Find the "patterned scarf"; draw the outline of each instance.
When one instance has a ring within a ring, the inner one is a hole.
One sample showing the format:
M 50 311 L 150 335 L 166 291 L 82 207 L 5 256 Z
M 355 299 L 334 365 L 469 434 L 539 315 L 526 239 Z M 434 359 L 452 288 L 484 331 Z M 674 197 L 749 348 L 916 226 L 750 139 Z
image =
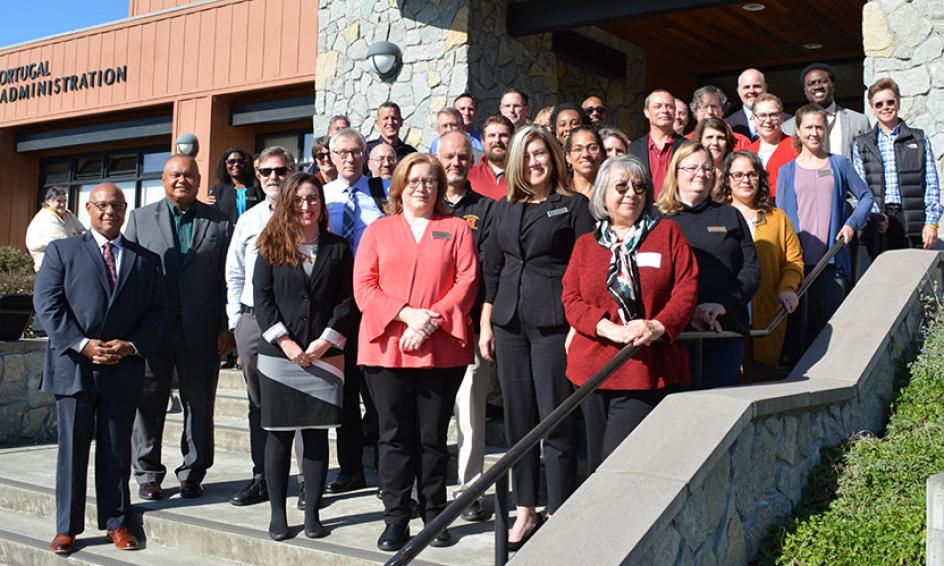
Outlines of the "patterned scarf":
M 620 242 L 606 219 L 598 222 L 594 234 L 597 242 L 605 248 L 611 250 L 612 254 L 607 273 L 607 286 L 610 294 L 616 302 L 622 323 L 625 324 L 639 316 L 641 292 L 639 286 L 639 277 L 636 259 L 636 252 L 647 235 L 659 221 L 659 217 L 654 217 L 646 211 L 627 234 L 624 240 Z

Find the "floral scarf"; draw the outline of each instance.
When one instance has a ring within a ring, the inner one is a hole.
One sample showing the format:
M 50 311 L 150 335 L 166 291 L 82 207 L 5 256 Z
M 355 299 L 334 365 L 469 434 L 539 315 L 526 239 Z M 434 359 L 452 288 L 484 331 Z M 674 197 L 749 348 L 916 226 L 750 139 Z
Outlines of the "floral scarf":
M 641 293 L 639 286 L 639 278 L 636 253 L 642 242 L 660 219 L 651 215 L 646 210 L 621 243 L 607 220 L 598 221 L 594 234 L 597 242 L 605 248 L 611 250 L 612 254 L 607 273 L 607 286 L 610 294 L 616 302 L 622 323 L 625 324 L 639 316 Z

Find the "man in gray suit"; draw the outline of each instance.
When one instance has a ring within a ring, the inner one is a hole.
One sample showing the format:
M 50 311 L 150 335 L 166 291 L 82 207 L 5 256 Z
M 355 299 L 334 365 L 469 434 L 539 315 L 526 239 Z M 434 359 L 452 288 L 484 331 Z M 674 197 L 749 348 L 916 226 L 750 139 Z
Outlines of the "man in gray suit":
M 834 100 L 835 69 L 826 63 L 813 63 L 802 70 L 800 75 L 801 85 L 808 101 L 825 109 L 827 114 L 827 141 L 826 148 L 830 153 L 839 154 L 851 159 L 853 142 L 855 137 L 870 130 L 869 122 L 865 115 L 849 109 L 841 107 Z M 789 118 L 781 127 L 787 135 L 794 135 L 796 129 L 795 118 Z
M 167 337 L 167 354 L 147 358 L 150 374 L 145 380 L 143 396 L 138 406 L 133 435 L 133 467 L 141 498 L 151 500 L 160 499 L 163 495 L 160 485 L 167 470 L 161 463 L 162 435 L 173 373 L 177 373 L 185 423 L 181 443 L 183 462 L 176 470 L 181 497 L 192 498 L 202 495 L 202 482 L 208 469 L 213 463 L 213 410 L 219 371 L 219 357 L 232 349 L 232 337 L 226 324 L 224 266 L 231 230 L 227 215 L 195 199 L 201 180 L 196 161 L 190 156 L 174 154 L 165 165 L 162 177 L 166 198 L 131 212 L 125 232 L 126 239 L 138 243 L 161 257 L 168 300 Z

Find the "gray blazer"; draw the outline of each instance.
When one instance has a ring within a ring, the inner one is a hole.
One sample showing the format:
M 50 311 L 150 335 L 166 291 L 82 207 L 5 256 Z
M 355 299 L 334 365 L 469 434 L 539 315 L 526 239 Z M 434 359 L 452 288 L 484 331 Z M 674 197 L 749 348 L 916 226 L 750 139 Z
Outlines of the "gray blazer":
M 836 154 L 840 154 L 851 160 L 852 156 L 852 147 L 855 137 L 870 130 L 870 125 L 867 117 L 863 114 L 847 108 L 841 107 L 837 105 L 837 113 L 841 128 L 842 138 L 842 147 L 838 148 L 829 147 L 828 152 Z M 794 116 L 789 119 L 785 121 L 782 127 L 783 131 L 788 135 L 795 135 L 796 128 Z
M 125 238 L 139 244 L 160 256 L 167 293 L 169 338 L 179 331 L 188 345 L 196 352 L 216 352 L 218 332 L 227 328 L 225 309 L 226 292 L 224 272 L 226 252 L 232 232 L 228 217 L 225 213 L 198 201 L 194 203 L 194 213 L 192 243 L 189 253 L 181 260 L 174 244 L 171 215 L 165 199 L 130 212 L 124 234 Z

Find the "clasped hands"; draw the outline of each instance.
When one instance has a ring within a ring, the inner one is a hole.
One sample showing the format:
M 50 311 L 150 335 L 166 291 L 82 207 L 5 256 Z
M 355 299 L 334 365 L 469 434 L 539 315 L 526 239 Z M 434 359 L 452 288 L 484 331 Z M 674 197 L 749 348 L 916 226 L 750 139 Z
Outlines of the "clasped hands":
M 307 368 L 322 357 L 330 348 L 333 345 L 327 340 L 319 338 L 311 342 L 304 351 L 298 344 L 287 335 L 278 339 L 278 343 L 286 357 L 295 363 L 300 367 Z
M 629 321 L 626 325 L 616 323 L 607 319 L 601 319 L 597 324 L 597 335 L 619 344 L 632 344 L 638 346 L 646 346 L 658 340 L 665 332 L 664 326 L 658 320 L 650 320 L 636 319 Z
M 442 315 L 430 309 L 416 308 L 404 306 L 398 314 L 397 319 L 405 323 L 407 327 L 399 341 L 400 352 L 410 352 L 419 349 L 426 340 L 439 328 L 443 321 Z
M 99 339 L 89 339 L 82 349 L 81 353 L 93 362 L 93 364 L 110 366 L 115 365 L 123 358 L 135 353 L 134 347 L 127 341 L 118 339 L 114 339 L 107 341 L 103 341 Z

